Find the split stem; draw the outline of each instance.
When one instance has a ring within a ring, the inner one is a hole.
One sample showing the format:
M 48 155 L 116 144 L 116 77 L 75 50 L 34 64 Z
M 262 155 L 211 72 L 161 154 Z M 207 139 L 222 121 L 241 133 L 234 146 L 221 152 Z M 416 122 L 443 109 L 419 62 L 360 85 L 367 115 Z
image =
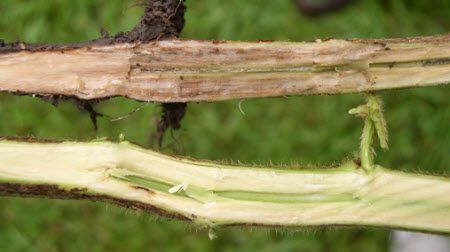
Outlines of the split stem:
M 80 143 L 75 142 L 53 143 L 31 143 L 2 140 L 0 144 L 0 194 L 22 196 L 42 196 L 62 198 L 72 198 L 110 201 L 127 207 L 159 212 L 174 217 L 212 227 L 223 225 L 248 225 L 294 227 L 317 226 L 370 226 L 443 233 L 450 233 L 450 194 L 450 178 L 395 172 L 373 165 L 370 174 L 351 161 L 335 168 L 297 169 L 266 167 L 253 167 L 231 166 L 170 157 L 123 142 L 119 144 L 104 142 Z
M 33 95 L 49 96 L 53 95 L 73 97 L 86 100 L 121 96 L 137 100 L 169 103 L 182 102 L 217 101 L 235 99 L 321 94 L 337 94 L 353 92 L 367 92 L 388 89 L 450 84 L 450 34 L 441 36 L 409 38 L 405 39 L 350 39 L 346 40 L 334 39 L 311 42 L 249 42 L 227 41 L 168 40 L 152 41 L 148 43 L 86 44 L 59 46 L 33 46 L 24 44 L 17 51 L 0 51 L 0 91 Z

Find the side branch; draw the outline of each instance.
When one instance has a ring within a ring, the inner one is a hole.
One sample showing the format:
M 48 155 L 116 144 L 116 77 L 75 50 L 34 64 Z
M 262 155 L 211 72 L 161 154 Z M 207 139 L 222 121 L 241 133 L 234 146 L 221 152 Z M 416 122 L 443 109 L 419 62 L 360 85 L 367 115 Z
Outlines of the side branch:
M 0 194 L 22 196 L 45 196 L 63 198 L 75 198 L 111 201 L 127 207 L 159 212 L 212 227 L 219 225 L 256 225 L 289 227 L 343 225 L 372 226 L 445 233 L 450 234 L 450 179 L 390 171 L 376 166 L 371 173 L 367 173 L 351 161 L 337 168 L 307 170 L 227 166 L 218 164 L 200 162 L 165 156 L 124 142 L 117 144 L 105 142 L 81 143 L 31 143 L 1 140 L 0 145 Z
M 28 47 L 24 44 L 20 51 L 6 52 L 0 53 L 0 91 L 26 94 L 72 96 L 82 99 L 97 99 L 118 96 L 122 96 L 144 101 L 167 102 L 211 101 L 247 98 L 319 94 L 333 94 L 446 84 L 450 82 L 450 35 L 423 37 L 407 39 L 347 40 L 334 39 L 307 43 L 273 42 L 242 42 L 220 41 L 168 40 L 155 41 L 147 43 L 91 44 L 51 47 Z

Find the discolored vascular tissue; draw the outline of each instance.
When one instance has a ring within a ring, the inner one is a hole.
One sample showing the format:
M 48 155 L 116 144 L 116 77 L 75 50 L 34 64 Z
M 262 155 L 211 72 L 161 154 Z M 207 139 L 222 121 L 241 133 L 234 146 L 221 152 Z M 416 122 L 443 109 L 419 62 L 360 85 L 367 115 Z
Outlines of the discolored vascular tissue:
M 121 32 L 113 36 L 109 36 L 107 31 L 102 30 L 102 34 L 101 38 L 91 41 L 76 44 L 62 45 L 36 44 L 30 44 L 19 41 L 7 44 L 4 40 L 0 40 L 0 54 L 22 51 L 44 51 L 57 49 L 59 48 L 63 50 L 100 45 L 104 45 L 124 43 L 134 43 L 139 42 L 146 43 L 155 40 L 169 39 L 178 37 L 184 26 L 184 14 L 186 9 L 184 4 L 184 0 L 142 0 L 138 3 L 146 8 L 138 24 L 131 30 L 127 32 Z M 163 136 L 166 130 L 170 128 L 176 130 L 180 128 L 180 123 L 184 116 L 186 108 L 186 104 L 174 103 L 163 104 L 163 113 L 158 126 L 158 141 L 161 145 Z M 94 110 L 93 104 L 98 102 L 98 98 L 94 101 L 82 100 L 76 97 L 71 97 L 57 96 L 52 95 L 50 96 L 42 96 L 43 100 L 50 101 L 54 105 L 58 104 L 59 100 L 70 99 L 74 99 L 79 108 L 89 113 L 90 117 L 95 129 L 97 130 L 97 117 L 103 115 Z

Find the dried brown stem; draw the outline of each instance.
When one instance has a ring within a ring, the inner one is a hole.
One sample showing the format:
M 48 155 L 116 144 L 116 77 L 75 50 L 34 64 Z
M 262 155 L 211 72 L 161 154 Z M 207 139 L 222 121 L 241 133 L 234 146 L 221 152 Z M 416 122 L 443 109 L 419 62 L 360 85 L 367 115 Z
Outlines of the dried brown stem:
M 27 94 L 71 96 L 89 100 L 117 96 L 122 96 L 144 101 L 169 102 L 212 101 L 248 98 L 319 94 L 335 94 L 444 84 L 450 82 L 450 35 L 422 37 L 406 39 L 350 40 L 331 40 L 306 43 L 267 42 L 202 41 L 173 39 L 141 43 L 125 43 L 60 47 L 28 48 L 24 45 L 20 51 L 0 54 L 0 91 L 25 93 Z

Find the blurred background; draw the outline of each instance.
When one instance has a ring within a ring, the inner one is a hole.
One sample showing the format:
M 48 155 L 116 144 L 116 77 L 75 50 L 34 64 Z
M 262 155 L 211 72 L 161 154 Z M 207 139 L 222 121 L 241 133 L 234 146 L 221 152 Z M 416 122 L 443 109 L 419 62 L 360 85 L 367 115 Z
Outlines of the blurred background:
M 199 230 L 189 224 L 122 209 L 105 203 L 33 199 L 0 198 L 0 251 L 184 251 L 188 250 L 203 251 L 328 251 L 385 251 L 389 249 L 390 231 L 381 229 L 336 228 L 285 230 L 246 228 L 225 228 L 217 230 L 218 238 L 213 241 L 208 240 L 207 230 Z M 260 164 L 288 164 L 293 163 L 331 165 L 354 155 L 358 148 L 362 121 L 347 114 L 349 109 L 364 102 L 364 94 L 297 97 L 190 104 L 180 131 L 167 134 L 162 147 L 163 152 L 196 158 Z M 298 5 L 292 0 L 187 0 L 186 25 L 181 37 L 203 39 L 308 41 L 332 36 L 338 38 L 356 37 L 361 38 L 399 37 L 448 33 L 450 29 L 450 0 L 356 0 L 346 7 L 324 15 L 312 17 L 299 10 Z M 161 110 L 158 104 L 145 104 L 120 98 L 103 101 L 97 105 L 98 111 L 106 115 L 99 119 L 99 130 L 95 132 L 87 113 L 80 111 L 72 101 L 63 101 L 57 108 L 37 98 L 0 94 L 0 136 L 28 136 L 50 139 L 87 140 L 106 137 L 117 141 L 121 133 L 129 140 L 146 147 L 156 147 L 155 133 Z M 381 92 L 390 133 L 390 150 L 386 152 L 379 151 L 377 161 L 384 166 L 400 170 L 450 175 L 450 85 L 421 89 Z M 0 38 L 8 42 L 17 40 L 46 43 L 61 43 L 85 41 L 99 37 L 100 29 L 104 28 L 112 34 L 133 28 L 143 11 L 131 0 L 1 0 L 0 5 Z M 142 106 L 141 110 L 118 122 L 111 122 L 112 118 L 120 117 Z

